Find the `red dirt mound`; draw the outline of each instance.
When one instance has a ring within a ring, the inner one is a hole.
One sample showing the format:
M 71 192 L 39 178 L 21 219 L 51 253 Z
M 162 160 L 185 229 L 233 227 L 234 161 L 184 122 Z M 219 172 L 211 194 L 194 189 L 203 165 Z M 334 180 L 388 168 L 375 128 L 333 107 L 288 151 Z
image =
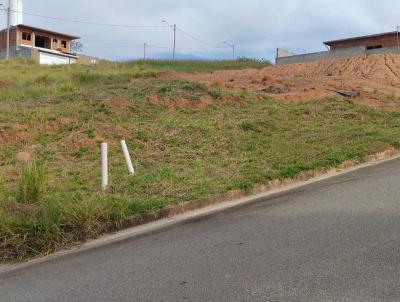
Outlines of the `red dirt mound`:
M 394 108 L 399 106 L 400 88 L 400 54 L 387 54 L 341 59 L 289 65 L 272 66 L 261 70 L 221 71 L 210 73 L 166 73 L 162 77 L 170 79 L 183 79 L 201 82 L 211 86 L 240 91 L 251 91 L 271 96 L 276 99 L 292 101 L 309 100 L 340 95 L 334 90 L 346 90 L 356 92 L 355 100 L 372 107 L 383 107 Z

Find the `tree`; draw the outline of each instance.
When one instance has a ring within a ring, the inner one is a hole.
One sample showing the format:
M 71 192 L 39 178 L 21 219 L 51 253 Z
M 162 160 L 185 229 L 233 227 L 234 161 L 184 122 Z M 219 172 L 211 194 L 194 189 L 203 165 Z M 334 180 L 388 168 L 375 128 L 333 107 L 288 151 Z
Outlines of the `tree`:
M 71 42 L 70 49 L 71 47 L 71 52 L 76 53 L 81 53 L 83 50 L 83 45 L 79 40 L 75 40 Z

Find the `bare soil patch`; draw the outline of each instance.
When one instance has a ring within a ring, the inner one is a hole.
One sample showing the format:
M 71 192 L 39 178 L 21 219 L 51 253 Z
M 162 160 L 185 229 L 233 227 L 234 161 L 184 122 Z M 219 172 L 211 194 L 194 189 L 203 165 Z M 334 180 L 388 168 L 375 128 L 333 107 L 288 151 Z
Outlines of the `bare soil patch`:
M 0 81 L 0 88 L 5 88 L 7 89 L 12 87 L 13 86 L 11 81 L 6 80 L 4 81 Z
M 390 108 L 397 106 L 397 102 L 400 96 L 400 54 L 387 54 L 385 55 L 378 55 L 308 63 L 279 66 L 271 66 L 260 70 L 254 69 L 249 69 L 237 71 L 220 71 L 208 73 L 179 73 L 175 72 L 165 73 L 161 77 L 167 79 L 182 79 L 199 82 L 214 87 L 239 91 L 260 92 L 280 100 L 293 101 L 311 100 L 339 95 L 334 90 L 342 90 L 357 91 L 356 100 L 368 106 L 375 108 Z
M 129 107 L 129 103 L 130 102 L 123 98 L 113 98 L 115 99 L 108 100 L 105 102 L 107 107 L 110 109 L 119 108 Z
M 204 109 L 211 104 L 216 102 L 215 100 L 210 97 L 206 96 L 201 96 L 199 100 L 195 101 L 183 98 L 178 98 L 172 99 L 166 98 L 161 98 L 155 95 L 151 95 L 147 97 L 148 102 L 154 105 L 163 106 L 168 108 L 172 108 L 187 107 L 197 109 Z

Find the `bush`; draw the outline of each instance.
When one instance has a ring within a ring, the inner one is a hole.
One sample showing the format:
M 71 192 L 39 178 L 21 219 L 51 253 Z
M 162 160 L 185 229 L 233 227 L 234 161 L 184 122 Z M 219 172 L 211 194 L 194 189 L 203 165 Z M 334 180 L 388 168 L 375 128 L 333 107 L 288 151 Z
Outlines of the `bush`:
M 33 163 L 29 163 L 22 167 L 19 182 L 19 190 L 18 201 L 22 203 L 31 204 L 38 203 L 41 199 L 46 190 L 46 173 L 43 165 L 35 162 Z

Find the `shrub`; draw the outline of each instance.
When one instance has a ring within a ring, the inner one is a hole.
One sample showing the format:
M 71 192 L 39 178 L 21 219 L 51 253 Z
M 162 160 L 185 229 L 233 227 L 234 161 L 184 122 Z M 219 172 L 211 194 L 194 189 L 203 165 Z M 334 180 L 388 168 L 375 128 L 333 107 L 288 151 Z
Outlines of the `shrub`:
M 215 89 L 217 90 L 213 90 L 209 92 L 209 94 L 212 98 L 217 99 L 221 99 L 223 95 L 223 93 L 221 89 Z
M 22 167 L 19 182 L 19 190 L 18 201 L 22 203 L 31 204 L 38 203 L 41 199 L 46 189 L 46 180 L 47 176 L 43 165 L 35 162 L 26 164 Z

